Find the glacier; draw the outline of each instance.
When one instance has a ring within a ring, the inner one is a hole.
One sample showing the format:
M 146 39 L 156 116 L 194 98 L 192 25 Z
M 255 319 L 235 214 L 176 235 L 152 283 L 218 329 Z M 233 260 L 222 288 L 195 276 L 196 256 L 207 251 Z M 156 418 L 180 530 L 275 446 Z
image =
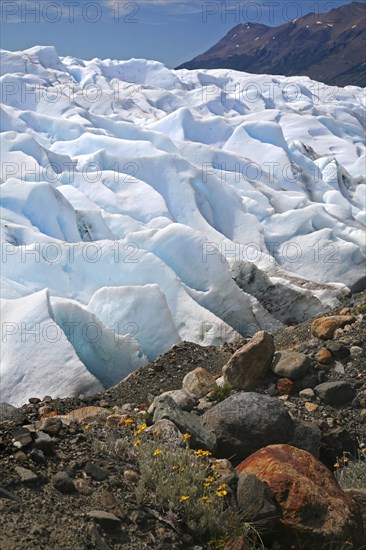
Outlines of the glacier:
M 134 59 L 127 61 L 59 57 L 54 47 L 38 46 L 19 52 L 1 51 L 1 290 L 2 331 L 1 400 L 20 405 L 33 395 L 69 396 L 94 394 L 116 383 L 184 339 L 211 346 L 262 330 L 273 331 L 335 307 L 345 294 L 365 288 L 366 159 L 365 154 L 365 90 L 352 86 L 337 89 L 303 77 L 256 75 L 228 70 L 170 70 L 158 61 Z

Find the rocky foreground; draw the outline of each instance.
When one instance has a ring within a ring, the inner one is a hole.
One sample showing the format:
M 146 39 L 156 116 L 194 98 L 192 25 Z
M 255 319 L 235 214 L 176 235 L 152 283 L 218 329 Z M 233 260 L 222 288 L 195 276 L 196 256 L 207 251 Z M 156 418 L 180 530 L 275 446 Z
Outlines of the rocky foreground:
M 306 548 L 365 549 L 366 505 L 366 375 L 366 309 L 364 293 L 350 298 L 343 309 L 272 335 L 260 331 L 251 339 L 208 348 L 185 342 L 173 348 L 153 363 L 134 373 L 117 386 L 101 394 L 73 399 L 32 398 L 19 410 L 5 403 L 0 406 L 0 446 L 1 466 L 0 489 L 0 545 L 4 550 L 53 548 L 65 550 L 92 549 L 185 549 L 222 548 L 233 550 L 265 547 L 272 550 Z

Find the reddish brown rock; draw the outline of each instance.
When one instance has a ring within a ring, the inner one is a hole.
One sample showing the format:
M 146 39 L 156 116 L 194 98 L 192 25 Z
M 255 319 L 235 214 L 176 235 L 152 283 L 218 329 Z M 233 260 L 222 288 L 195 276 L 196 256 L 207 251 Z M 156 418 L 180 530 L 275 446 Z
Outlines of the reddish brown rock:
M 346 315 L 334 315 L 336 316 L 323 317 L 316 319 L 312 322 L 311 329 L 311 333 L 317 338 L 325 340 L 332 339 L 335 332 L 338 328 L 343 328 L 348 324 L 352 324 L 355 320 L 354 316 Z
M 316 353 L 315 358 L 320 364 L 329 364 L 333 362 L 333 358 L 332 355 L 328 349 L 322 348 Z
M 294 385 L 293 381 L 287 378 L 282 378 L 278 380 L 276 385 L 277 389 L 281 395 L 290 395 L 293 391 Z
M 237 473 L 250 472 L 269 485 L 282 512 L 280 535 L 288 543 L 298 539 L 302 548 L 315 548 L 315 545 L 335 544 L 334 548 L 339 548 L 340 542 L 351 541 L 356 531 L 357 523 L 357 510 L 353 501 L 339 486 L 331 472 L 309 452 L 285 444 L 268 446 L 256 452 L 243 461 L 237 468 Z

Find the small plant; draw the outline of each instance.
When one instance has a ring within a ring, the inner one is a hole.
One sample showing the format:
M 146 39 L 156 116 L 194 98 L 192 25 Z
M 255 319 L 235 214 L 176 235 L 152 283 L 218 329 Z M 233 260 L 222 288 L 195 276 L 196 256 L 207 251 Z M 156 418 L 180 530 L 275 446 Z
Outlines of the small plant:
M 232 389 L 232 388 L 228 383 L 224 383 L 224 385 L 222 386 L 215 385 L 217 386 L 212 390 L 208 396 L 208 400 L 216 402 L 220 402 L 224 400 L 230 396 Z
M 358 313 L 362 314 L 366 313 L 366 304 L 363 304 L 359 306 L 358 305 L 356 309 Z
M 183 434 L 183 441 L 187 446 L 169 448 L 156 438 L 152 440 L 144 437 L 135 448 L 140 471 L 140 479 L 136 492 L 138 502 L 147 504 L 161 511 L 178 522 L 184 523 L 189 531 L 196 537 L 203 540 L 211 539 L 211 547 L 214 541 L 222 540 L 233 534 L 233 526 L 244 535 L 250 527 L 242 521 L 237 510 L 226 506 L 226 498 L 228 491 L 226 484 L 220 481 L 220 473 L 212 471 L 208 458 L 211 452 L 201 449 L 194 451 L 189 448 L 189 434 Z
M 344 452 L 342 457 L 338 458 L 334 465 L 335 471 L 335 476 L 340 486 L 343 488 L 351 489 L 366 488 L 366 448 L 363 442 L 359 442 L 359 448 L 356 457 L 354 458 L 349 454 L 351 453 Z

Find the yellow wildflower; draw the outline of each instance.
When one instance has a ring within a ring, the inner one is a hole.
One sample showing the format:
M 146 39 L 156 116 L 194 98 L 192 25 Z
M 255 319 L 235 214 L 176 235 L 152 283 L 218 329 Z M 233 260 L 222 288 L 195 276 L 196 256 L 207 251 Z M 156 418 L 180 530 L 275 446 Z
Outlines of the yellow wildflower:
M 161 449 L 156 449 L 155 451 L 154 449 L 153 455 L 154 457 L 159 455 L 163 452 L 162 451 Z
M 134 436 L 138 436 L 139 435 L 145 430 L 146 430 L 147 426 L 147 425 L 148 424 L 144 423 L 140 425 L 137 430 L 134 431 Z
M 189 433 L 185 433 L 181 435 L 183 436 L 182 437 L 184 441 L 187 441 L 190 437 L 191 439 L 191 435 Z
M 184 502 L 188 500 L 190 497 L 187 495 L 182 495 L 179 500 L 180 502 Z
M 207 503 L 212 503 L 212 501 L 208 496 L 204 496 L 200 498 L 201 501 Z
M 209 451 L 200 449 L 196 451 L 196 456 L 199 458 L 209 456 L 211 456 L 211 453 Z
M 141 445 L 141 440 L 139 439 L 135 441 L 133 445 L 134 447 L 138 447 L 137 446 Z
M 90 429 L 90 428 L 89 424 L 85 424 L 83 427 L 85 431 L 86 430 Z
M 339 467 L 340 469 L 341 465 L 338 461 L 334 464 L 334 467 L 338 469 Z
M 227 495 L 227 491 L 223 489 L 222 490 L 218 490 L 216 491 L 216 495 L 219 497 L 223 497 Z

